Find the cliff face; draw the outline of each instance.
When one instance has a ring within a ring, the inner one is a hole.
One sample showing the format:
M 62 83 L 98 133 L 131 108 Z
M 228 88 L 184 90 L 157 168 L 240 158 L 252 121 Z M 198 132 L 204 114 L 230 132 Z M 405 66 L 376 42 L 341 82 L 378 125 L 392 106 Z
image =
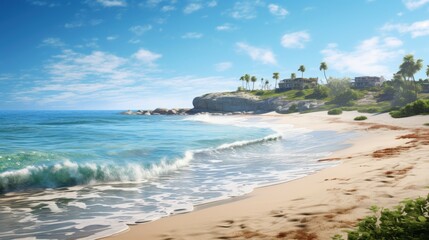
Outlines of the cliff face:
M 261 100 L 259 97 L 243 92 L 235 92 L 233 93 L 211 93 L 203 95 L 204 96 L 194 98 L 193 102 L 194 108 L 193 110 L 197 112 L 251 112 L 260 113 L 274 111 L 281 113 L 286 113 L 292 105 L 295 105 L 299 111 L 303 111 L 320 106 L 324 104 L 322 101 L 312 100 L 285 100 L 280 97 Z

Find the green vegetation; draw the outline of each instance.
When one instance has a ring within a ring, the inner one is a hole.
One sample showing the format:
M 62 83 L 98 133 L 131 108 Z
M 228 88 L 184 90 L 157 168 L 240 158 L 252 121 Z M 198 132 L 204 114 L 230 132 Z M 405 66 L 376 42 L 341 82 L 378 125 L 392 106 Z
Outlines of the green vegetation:
M 360 121 L 367 120 L 367 117 L 365 116 L 358 116 L 353 119 L 356 121 Z
M 327 86 L 328 90 L 330 96 L 332 100 L 331 102 L 340 106 L 349 106 L 353 105 L 353 101 L 359 99 L 362 95 L 359 91 L 351 89 L 350 84 L 350 79 L 334 79 L 330 78 L 326 86 Z
M 251 77 L 251 82 L 253 83 L 252 90 L 253 92 L 254 88 L 254 85 L 257 80 L 258 79 L 254 76 Z
M 409 81 L 405 81 L 401 75 L 395 74 L 393 80 L 384 84 L 380 95 L 380 99 L 386 101 L 390 101 L 392 106 L 392 107 L 403 106 L 418 99 L 417 95 L 415 91 L 420 90 L 420 86 L 418 84 L 417 86 Z
M 281 78 L 279 72 L 274 72 L 271 78 L 275 81 L 273 88 L 268 78 L 260 78 L 261 82 L 259 90 L 255 90 L 256 77 L 246 74 L 240 77 L 240 81 L 242 81 L 242 87 L 237 89 L 237 91 L 246 91 L 263 99 L 278 97 L 287 100 L 317 99 L 325 102 L 325 104 L 314 109 L 306 110 L 306 112 L 330 110 L 335 108 L 339 108 L 343 111 L 352 111 L 356 110 L 363 113 L 380 113 L 393 111 L 391 116 L 408 116 L 414 113 L 413 107 L 408 107 L 402 111 L 401 108 L 420 99 L 429 99 L 429 94 L 427 91 L 429 84 L 429 79 L 416 81 L 415 74 L 423 68 L 423 59 L 414 59 L 413 55 L 409 54 L 404 56 L 403 61 L 399 67 L 399 71 L 393 75 L 392 81 L 385 81 L 380 87 L 379 85 L 364 89 L 356 87 L 351 84 L 351 79 L 347 78 L 340 79 L 336 78 L 327 78 L 326 73 L 329 65 L 325 62 L 320 63 L 319 70 L 323 72 L 327 84 L 322 85 L 318 84 L 314 87 L 305 85 L 304 89 L 300 90 L 304 85 L 294 83 L 293 87 L 289 82 L 288 86 L 295 89 L 284 91 L 278 87 L 278 82 Z M 305 65 L 300 65 L 298 70 L 303 78 L 306 70 Z M 291 72 L 290 79 L 296 79 L 296 74 Z M 426 74 L 429 78 L 429 64 L 426 70 Z M 252 89 L 249 82 L 253 82 Z
M 328 68 L 328 66 L 326 62 L 321 62 L 319 69 L 321 72 L 322 70 L 324 74 L 325 80 L 327 83 L 326 71 Z
M 429 126 L 429 123 L 425 123 L 422 125 L 426 126 Z
M 296 104 L 292 104 L 289 108 L 287 112 L 290 113 L 298 112 L 298 106 Z
M 418 99 L 417 101 L 410 103 L 396 111 L 391 111 L 390 114 L 392 117 L 397 118 L 407 117 L 422 114 L 429 114 L 429 100 Z
M 381 107 L 369 107 L 365 108 L 362 108 L 357 110 L 358 112 L 363 113 L 376 113 L 383 112 Z
M 302 78 L 305 76 L 303 75 L 306 70 L 305 66 L 303 65 L 301 65 L 298 70 L 299 71 L 302 73 Z
M 260 90 L 252 91 L 249 93 L 258 96 L 262 99 L 265 99 L 277 97 L 281 97 L 288 100 L 299 100 L 310 99 L 314 99 L 312 96 L 315 90 L 316 89 L 306 89 L 302 90 L 292 90 L 281 92 L 280 92 L 273 90 Z
M 275 79 L 275 82 L 274 89 L 278 88 L 277 87 L 277 82 L 280 77 L 279 73 L 278 72 L 274 72 L 276 73 L 273 73 L 273 79 Z
M 429 65 L 427 65 L 426 74 L 426 75 L 429 79 Z
M 423 61 L 422 59 L 414 60 L 414 56 L 411 54 L 406 54 L 403 59 L 403 63 L 399 66 L 400 70 L 399 70 L 398 74 L 402 75 L 404 79 L 408 78 L 408 80 L 411 80 L 411 78 L 414 82 L 415 84 L 415 79 L 414 75 L 423 68 Z M 416 93 L 417 95 L 417 90 Z
M 315 89 L 314 87 L 314 92 L 312 94 L 308 95 L 308 98 L 319 99 L 324 99 L 328 97 L 329 95 L 329 91 L 328 87 L 322 85 L 318 85 Z
M 328 111 L 328 115 L 338 115 L 342 114 L 342 109 L 338 108 L 333 108 L 335 109 L 332 109 Z
M 385 239 L 428 239 L 429 233 L 429 195 L 425 198 L 421 197 L 414 200 L 409 199 L 409 200 L 402 201 L 400 205 L 396 206 L 393 210 L 380 208 L 375 206 L 371 208 L 373 215 L 367 217 L 358 223 L 358 226 L 356 230 L 348 231 L 347 236 L 349 240 Z M 343 239 L 340 235 L 336 235 L 332 239 L 340 240 Z

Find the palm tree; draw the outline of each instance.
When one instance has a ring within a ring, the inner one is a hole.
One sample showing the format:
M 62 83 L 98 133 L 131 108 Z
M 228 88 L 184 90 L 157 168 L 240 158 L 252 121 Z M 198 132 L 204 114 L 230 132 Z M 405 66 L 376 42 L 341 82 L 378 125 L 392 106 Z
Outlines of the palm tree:
M 417 87 L 414 76 L 417 72 L 421 70 L 423 66 L 423 61 L 422 59 L 418 59 L 417 61 L 414 60 L 414 56 L 411 54 L 406 54 L 403 59 L 403 63 L 399 66 L 400 69 L 398 73 L 399 73 L 404 76 L 404 78 L 408 77 L 408 80 L 412 79 L 414 83 L 416 96 L 418 94 L 417 91 Z
M 266 90 L 269 90 L 268 85 L 269 87 L 269 80 L 266 80 L 265 82 L 265 86 Z
M 253 92 L 254 88 L 254 85 L 257 80 L 258 79 L 254 76 L 251 77 L 251 82 L 253 83 L 252 90 Z
M 298 71 L 302 72 L 302 77 L 303 79 L 303 75 L 305 71 L 306 70 L 304 65 L 301 65 L 298 70 Z
M 245 82 L 244 76 L 241 76 L 240 79 L 241 82 L 242 80 L 242 88 L 244 88 L 244 80 Z
M 320 66 L 319 70 L 320 68 L 320 71 L 323 71 L 326 82 L 327 82 L 326 71 L 328 68 L 328 66 L 326 62 L 321 62 Z
M 295 79 L 296 78 L 296 74 L 295 73 L 291 73 L 291 79 Z
M 264 78 L 261 78 L 261 83 L 260 87 L 261 85 L 261 90 L 263 90 L 263 85 L 264 87 L 263 83 L 264 85 Z
M 277 81 L 279 78 L 280 77 L 278 72 L 274 72 L 273 75 L 273 79 L 275 79 L 275 84 L 274 89 L 278 88 L 277 87 Z
M 250 75 L 249 74 L 245 74 L 244 77 L 244 78 L 246 82 L 246 89 L 247 91 L 248 87 L 250 79 Z
M 411 54 L 406 54 L 403 59 L 403 63 L 399 66 L 400 70 L 401 71 L 397 72 L 404 76 L 404 78 L 408 78 L 408 80 L 413 79 L 414 82 L 415 80 L 415 76 L 414 78 L 415 73 L 416 73 L 422 69 L 423 65 L 423 61 L 422 59 L 418 59 L 417 61 L 414 60 L 414 56 Z
M 413 70 L 413 81 L 415 81 L 414 74 L 420 71 L 423 67 L 423 61 L 422 59 L 418 59 L 415 64 Z
M 426 74 L 426 75 L 429 79 L 429 65 L 427 65 Z

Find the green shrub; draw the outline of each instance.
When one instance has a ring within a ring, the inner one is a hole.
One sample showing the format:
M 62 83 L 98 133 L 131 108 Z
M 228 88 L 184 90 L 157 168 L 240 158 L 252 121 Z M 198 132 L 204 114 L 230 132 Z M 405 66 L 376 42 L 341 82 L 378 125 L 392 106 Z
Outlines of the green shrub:
M 429 123 L 425 123 L 422 125 L 426 126 L 429 126 Z
M 367 217 L 358 223 L 358 226 L 356 230 L 348 231 L 348 240 L 397 239 L 423 239 L 428 239 L 429 233 L 429 195 L 425 198 L 420 197 L 414 200 L 408 200 L 402 201 L 400 205 L 396 206 L 393 210 L 374 207 L 370 208 L 374 215 Z M 338 234 L 332 238 L 335 239 L 342 239 Z
M 363 108 L 358 110 L 358 112 L 363 113 L 378 113 L 382 111 L 381 108 L 377 107 L 369 107 L 367 108 Z
M 394 80 L 386 82 L 383 85 L 381 93 L 379 96 L 379 101 L 391 101 L 392 107 L 399 106 L 403 106 L 418 99 L 416 93 L 420 91 L 420 85 L 414 83 L 410 81 L 405 81 L 401 76 L 396 74 Z
M 360 121 L 367 120 L 367 117 L 365 116 L 358 116 L 353 119 L 356 121 Z
M 328 97 L 329 89 L 328 87 L 320 85 L 318 85 L 315 89 L 314 87 L 314 91 L 311 95 L 307 96 L 310 98 L 319 99 L 323 99 L 327 97 Z
M 429 114 L 429 100 L 426 100 L 420 99 L 411 103 L 410 103 L 396 111 L 391 111 L 390 114 L 392 117 L 397 118 L 407 117 L 422 114 Z
M 384 84 L 383 89 L 381 93 L 379 99 L 382 101 L 389 100 L 387 101 L 393 100 L 395 95 L 396 91 L 394 87 L 389 85 L 385 85 Z
M 342 79 L 329 78 L 328 81 L 327 85 L 326 85 L 329 90 L 329 95 L 333 98 L 343 93 L 347 90 L 350 89 L 350 79 L 346 78 Z
M 298 112 L 298 108 L 297 104 L 292 104 L 287 111 L 289 113 L 291 113 Z
M 338 115 L 342 114 L 342 110 L 339 108 L 334 108 L 336 109 L 332 109 L 328 111 L 328 115 Z
M 334 97 L 333 101 L 331 102 L 341 105 L 352 105 L 352 101 L 357 100 L 359 97 L 359 93 L 356 91 L 351 89 L 347 89 L 347 90 Z
M 305 95 L 304 91 L 300 90 L 301 91 L 297 91 L 295 94 L 295 97 L 301 97 Z
M 342 109 L 340 110 L 345 111 L 353 111 L 357 110 L 357 107 L 347 106 L 349 107 L 344 106 L 340 108 Z
M 245 91 L 245 88 L 244 88 L 240 86 L 240 87 L 237 88 L 237 92 Z
M 264 95 L 264 91 L 262 90 L 257 90 L 255 94 L 255 95 L 260 96 Z

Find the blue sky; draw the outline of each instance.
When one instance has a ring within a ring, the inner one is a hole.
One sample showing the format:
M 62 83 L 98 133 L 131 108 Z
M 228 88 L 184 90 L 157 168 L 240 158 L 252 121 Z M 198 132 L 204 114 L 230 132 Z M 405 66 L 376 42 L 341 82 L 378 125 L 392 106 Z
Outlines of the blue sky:
M 193 97 L 208 92 L 235 90 L 240 84 L 239 77 L 245 73 L 270 79 L 273 72 L 280 72 L 281 77 L 287 77 L 302 64 L 306 66 L 305 76 L 324 77 L 318 68 L 321 61 L 327 61 L 329 68 L 327 75 L 334 77 L 353 77 L 361 75 L 382 75 L 389 78 L 396 72 L 403 56 L 409 52 L 425 60 L 425 66 L 429 64 L 429 0 L 286 0 L 280 1 L 182 0 L 1 0 L 0 8 L 0 109 L 148 109 L 158 107 L 191 107 Z M 416 77 L 425 78 L 423 70 Z

